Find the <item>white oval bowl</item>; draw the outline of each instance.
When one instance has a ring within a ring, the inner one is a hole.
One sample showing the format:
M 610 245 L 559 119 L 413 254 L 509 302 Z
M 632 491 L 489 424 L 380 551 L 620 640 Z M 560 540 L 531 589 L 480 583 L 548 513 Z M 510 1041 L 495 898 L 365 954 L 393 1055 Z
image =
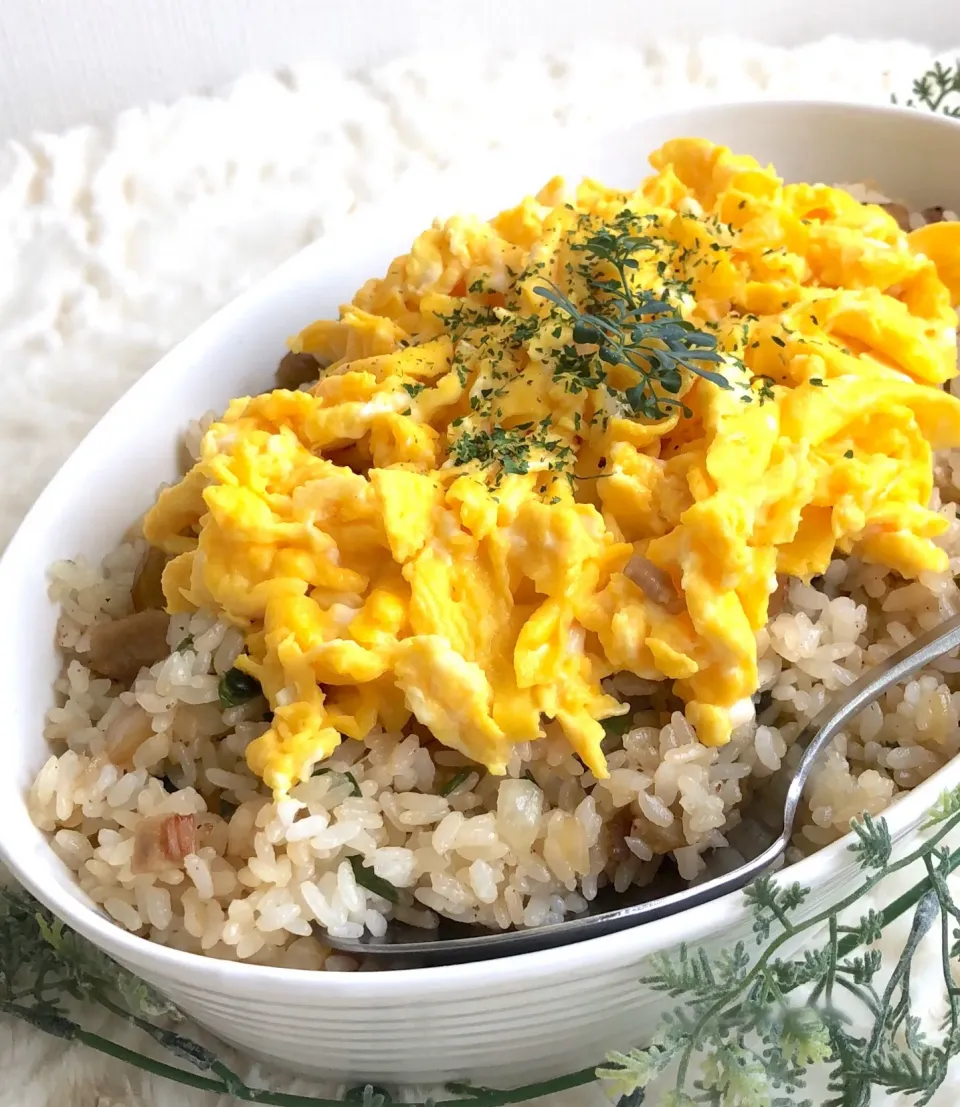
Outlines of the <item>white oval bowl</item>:
M 163 992 L 210 1030 L 251 1054 L 338 1079 L 413 1082 L 464 1079 L 502 1086 L 562 1075 L 599 1062 L 605 1050 L 637 1044 L 654 1027 L 665 1000 L 638 982 L 642 958 L 692 941 L 715 951 L 750 935 L 750 916 L 739 893 L 666 920 L 561 949 L 454 967 L 362 974 L 319 973 L 232 963 L 167 949 L 123 931 L 93 907 L 28 816 L 24 795 L 49 752 L 40 734 L 60 662 L 53 642 L 57 612 L 47 597 L 46 566 L 79 553 L 99 560 L 150 502 L 157 484 L 177 477 L 176 443 L 187 421 L 235 396 L 261 390 L 283 351 L 285 338 L 315 318 L 334 315 L 366 278 L 380 273 L 434 217 L 466 209 L 489 215 L 535 190 L 558 171 L 575 178 L 586 174 L 623 188 L 634 187 L 649 171 L 646 155 L 671 136 L 702 136 L 774 164 L 787 180 L 845 182 L 871 179 L 916 209 L 937 203 L 960 210 L 960 125 L 940 117 L 902 109 L 805 102 L 724 105 L 652 117 L 624 133 L 566 141 L 564 150 L 535 150 L 479 162 L 467 175 L 444 174 L 408 182 L 388 203 L 360 212 L 219 313 L 159 362 L 101 420 L 41 495 L 0 561 L 0 584 L 9 642 L 0 672 L 0 698 L 6 712 L 4 772 L 0 778 L 0 855 L 25 887 L 68 924 Z M 848 889 L 855 867 L 844 840 L 791 867 L 788 877 L 814 889 L 804 910 L 826 907 Z M 960 763 L 954 762 L 890 807 L 887 819 L 895 841 L 913 833 L 939 792 L 960 783 Z

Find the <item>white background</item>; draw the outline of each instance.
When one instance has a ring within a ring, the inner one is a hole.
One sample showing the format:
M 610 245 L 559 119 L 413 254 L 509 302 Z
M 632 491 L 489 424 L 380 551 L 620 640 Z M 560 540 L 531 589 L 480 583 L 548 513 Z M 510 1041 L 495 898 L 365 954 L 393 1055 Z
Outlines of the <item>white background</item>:
M 960 6 L 956 0 L 615 0 L 15 0 L 0 0 L 0 137 L 101 120 L 124 107 L 218 86 L 249 69 L 272 69 L 317 56 L 350 70 L 421 50 L 454 52 L 465 43 L 509 51 L 520 48 L 549 51 L 572 47 L 587 37 L 605 37 L 636 45 L 666 36 L 687 39 L 723 33 L 749 36 L 775 45 L 795 45 L 835 33 L 864 38 L 909 38 L 940 50 L 960 45 Z

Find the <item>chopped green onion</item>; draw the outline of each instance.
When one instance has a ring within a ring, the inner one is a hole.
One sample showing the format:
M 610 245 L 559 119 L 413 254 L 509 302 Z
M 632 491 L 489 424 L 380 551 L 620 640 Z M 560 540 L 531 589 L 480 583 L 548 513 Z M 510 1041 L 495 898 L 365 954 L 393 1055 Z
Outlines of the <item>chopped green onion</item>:
M 621 736 L 631 730 L 632 714 L 629 710 L 626 714 L 616 716 L 605 719 L 601 721 L 606 737 Z
M 218 689 L 220 703 L 226 709 L 235 707 L 254 699 L 262 693 L 261 685 L 254 677 L 236 668 L 230 668 L 220 679 Z
M 452 777 L 439 791 L 439 796 L 447 796 L 451 794 L 465 782 L 475 770 L 471 766 L 463 769 Z
M 377 876 L 373 870 L 363 864 L 360 856 L 351 856 L 349 859 L 357 884 L 394 904 L 399 903 L 399 895 L 397 889 L 387 881 Z
M 603 753 L 609 753 L 621 747 L 621 738 L 632 728 L 632 711 L 628 711 L 626 714 L 607 718 L 601 721 L 604 731 L 604 737 L 601 742 L 601 749 Z

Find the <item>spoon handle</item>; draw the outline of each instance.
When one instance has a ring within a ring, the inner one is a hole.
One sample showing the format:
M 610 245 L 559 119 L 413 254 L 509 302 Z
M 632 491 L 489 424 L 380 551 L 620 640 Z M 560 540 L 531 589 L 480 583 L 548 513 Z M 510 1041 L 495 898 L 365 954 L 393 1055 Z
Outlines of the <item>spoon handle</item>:
M 700 886 L 697 902 L 709 900 L 743 887 L 778 864 L 789 846 L 797 813 L 805 786 L 815 763 L 832 740 L 848 721 L 876 699 L 888 688 L 908 678 L 936 659 L 960 646 L 960 613 L 924 633 L 880 663 L 872 667 L 833 698 L 805 725 L 796 738 L 795 744 L 803 753 L 785 794 L 782 830 L 776 839 L 757 855 L 731 871 Z
M 888 688 L 905 680 L 933 661 L 960 646 L 960 613 L 917 638 L 882 662 L 872 667 L 822 708 L 797 736 L 796 743 L 804 752 L 787 791 L 784 807 L 783 832 L 779 840 L 783 849 L 788 844 L 804 788 L 814 764 L 830 742 L 848 721 L 873 702 Z

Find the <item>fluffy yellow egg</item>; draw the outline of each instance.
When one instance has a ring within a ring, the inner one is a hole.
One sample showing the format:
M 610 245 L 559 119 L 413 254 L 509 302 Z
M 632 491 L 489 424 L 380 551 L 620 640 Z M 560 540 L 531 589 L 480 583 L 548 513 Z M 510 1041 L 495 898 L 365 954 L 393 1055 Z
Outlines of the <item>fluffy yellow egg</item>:
M 758 684 L 756 639 L 779 575 L 807 578 L 823 571 L 837 551 L 884 564 L 907 577 L 946 566 L 936 540 L 946 523 L 930 507 L 933 449 L 960 446 L 960 403 L 938 386 L 956 374 L 959 225 L 937 224 L 905 236 L 887 212 L 824 185 L 784 185 L 773 169 L 699 139 L 676 139 L 651 155 L 654 174 L 632 193 L 588 181 L 572 191 L 560 180 L 490 221 L 459 217 L 434 225 L 379 279 L 369 280 L 337 320 L 312 323 L 290 342 L 294 351 L 311 351 L 325 367 L 314 389 L 237 399 L 205 435 L 201 458 L 181 483 L 161 494 L 145 521 L 146 538 L 172 556 L 162 582 L 171 611 L 209 607 L 244 631 L 248 648 L 238 664 L 260 681 L 274 714 L 268 730 L 247 748 L 249 767 L 281 795 L 346 739 L 362 739 L 376 727 L 397 735 L 410 721 L 495 774 L 508 770 L 513 745 L 559 732 L 596 778 L 606 775 L 603 722 L 625 709 L 602 683 L 619 672 L 671 683 L 702 743 L 720 746 L 743 717 Z

